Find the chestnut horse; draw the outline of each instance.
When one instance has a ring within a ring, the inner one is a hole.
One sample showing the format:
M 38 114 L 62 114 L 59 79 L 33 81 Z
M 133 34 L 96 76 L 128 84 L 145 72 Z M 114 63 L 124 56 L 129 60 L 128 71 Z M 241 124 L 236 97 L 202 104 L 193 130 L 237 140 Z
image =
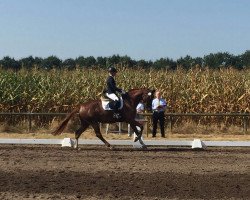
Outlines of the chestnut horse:
M 73 115 L 79 113 L 79 116 L 81 124 L 80 129 L 76 130 L 75 135 L 76 143 L 75 148 L 78 148 L 78 140 L 82 133 L 90 126 L 92 126 L 94 130 L 96 135 L 106 146 L 111 148 L 111 146 L 103 137 L 101 133 L 99 123 L 106 123 L 125 122 L 129 124 L 136 134 L 135 142 L 139 140 L 143 147 L 146 147 L 144 143 L 142 142 L 141 137 L 143 129 L 143 125 L 135 120 L 136 114 L 136 108 L 137 104 L 141 101 L 145 104 L 148 109 L 154 97 L 154 91 L 146 88 L 140 89 L 133 89 L 129 90 L 126 94 L 122 96 L 124 102 L 122 109 L 120 110 L 121 118 L 119 119 L 114 118 L 113 115 L 114 112 L 111 110 L 103 110 L 102 103 L 100 99 L 94 100 L 89 101 L 80 105 L 71 112 L 54 132 L 51 133 L 54 135 L 58 135 L 62 132 Z

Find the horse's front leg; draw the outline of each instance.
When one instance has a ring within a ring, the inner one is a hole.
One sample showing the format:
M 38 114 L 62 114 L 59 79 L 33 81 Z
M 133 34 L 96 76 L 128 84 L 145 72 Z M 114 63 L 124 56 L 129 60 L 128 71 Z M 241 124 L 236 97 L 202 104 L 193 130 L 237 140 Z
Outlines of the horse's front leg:
M 137 142 L 139 139 L 141 142 L 141 138 L 143 131 L 143 125 L 135 120 L 133 121 L 131 121 L 130 124 L 131 128 L 133 129 L 136 134 L 137 137 L 135 138 L 134 142 Z

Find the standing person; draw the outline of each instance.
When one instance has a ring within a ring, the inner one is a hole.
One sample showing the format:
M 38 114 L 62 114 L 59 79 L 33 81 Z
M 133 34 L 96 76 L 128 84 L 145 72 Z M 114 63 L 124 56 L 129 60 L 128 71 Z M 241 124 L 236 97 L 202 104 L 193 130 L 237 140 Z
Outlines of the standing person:
M 155 95 L 156 97 L 152 102 L 152 109 L 153 113 L 152 118 L 153 124 L 152 137 L 156 137 L 157 124 L 159 120 L 160 123 L 161 137 L 165 137 L 164 122 L 165 122 L 164 113 L 166 109 L 167 105 L 166 101 L 161 97 L 161 93 L 160 91 L 156 91 Z
M 145 110 L 143 102 L 142 101 L 140 102 L 139 103 L 136 108 L 136 113 L 137 113 L 136 115 L 136 119 L 141 119 L 145 118 L 141 115 L 140 114 L 144 113 L 144 109 Z
M 106 81 L 106 95 L 111 99 L 114 101 L 114 113 L 113 117 L 120 120 L 121 116 L 118 110 L 119 106 L 119 99 L 116 93 L 117 92 L 124 94 L 125 92 L 121 89 L 116 86 L 115 77 L 117 73 L 117 72 L 116 68 L 112 67 L 111 67 L 108 69 L 109 75 Z

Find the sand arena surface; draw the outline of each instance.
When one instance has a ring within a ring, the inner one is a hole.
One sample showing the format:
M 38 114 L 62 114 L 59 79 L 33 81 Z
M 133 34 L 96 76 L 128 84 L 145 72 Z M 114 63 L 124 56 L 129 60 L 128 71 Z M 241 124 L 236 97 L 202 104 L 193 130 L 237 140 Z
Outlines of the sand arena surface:
M 189 148 L 163 148 L 149 147 L 147 151 L 138 150 L 126 147 L 116 147 L 115 150 L 110 150 L 103 146 L 87 146 L 81 145 L 81 151 L 76 151 L 70 148 L 63 148 L 58 145 L 0 145 L 0 199 L 249 199 L 250 195 L 250 148 L 209 148 L 204 151 L 194 151 Z

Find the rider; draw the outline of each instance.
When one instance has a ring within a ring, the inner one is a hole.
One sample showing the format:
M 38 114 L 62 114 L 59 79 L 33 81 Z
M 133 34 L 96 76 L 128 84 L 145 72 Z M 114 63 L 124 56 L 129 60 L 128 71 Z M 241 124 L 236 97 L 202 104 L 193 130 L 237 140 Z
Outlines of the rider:
M 116 68 L 114 67 L 109 67 L 108 71 L 109 73 L 109 75 L 106 81 L 107 88 L 106 89 L 106 94 L 110 99 L 114 100 L 114 115 L 113 117 L 118 119 L 121 118 L 120 114 L 118 110 L 119 100 L 118 95 L 117 97 L 116 92 L 122 93 L 123 94 L 126 92 L 119 88 L 117 88 L 116 83 L 114 77 L 116 76 L 117 72 Z

